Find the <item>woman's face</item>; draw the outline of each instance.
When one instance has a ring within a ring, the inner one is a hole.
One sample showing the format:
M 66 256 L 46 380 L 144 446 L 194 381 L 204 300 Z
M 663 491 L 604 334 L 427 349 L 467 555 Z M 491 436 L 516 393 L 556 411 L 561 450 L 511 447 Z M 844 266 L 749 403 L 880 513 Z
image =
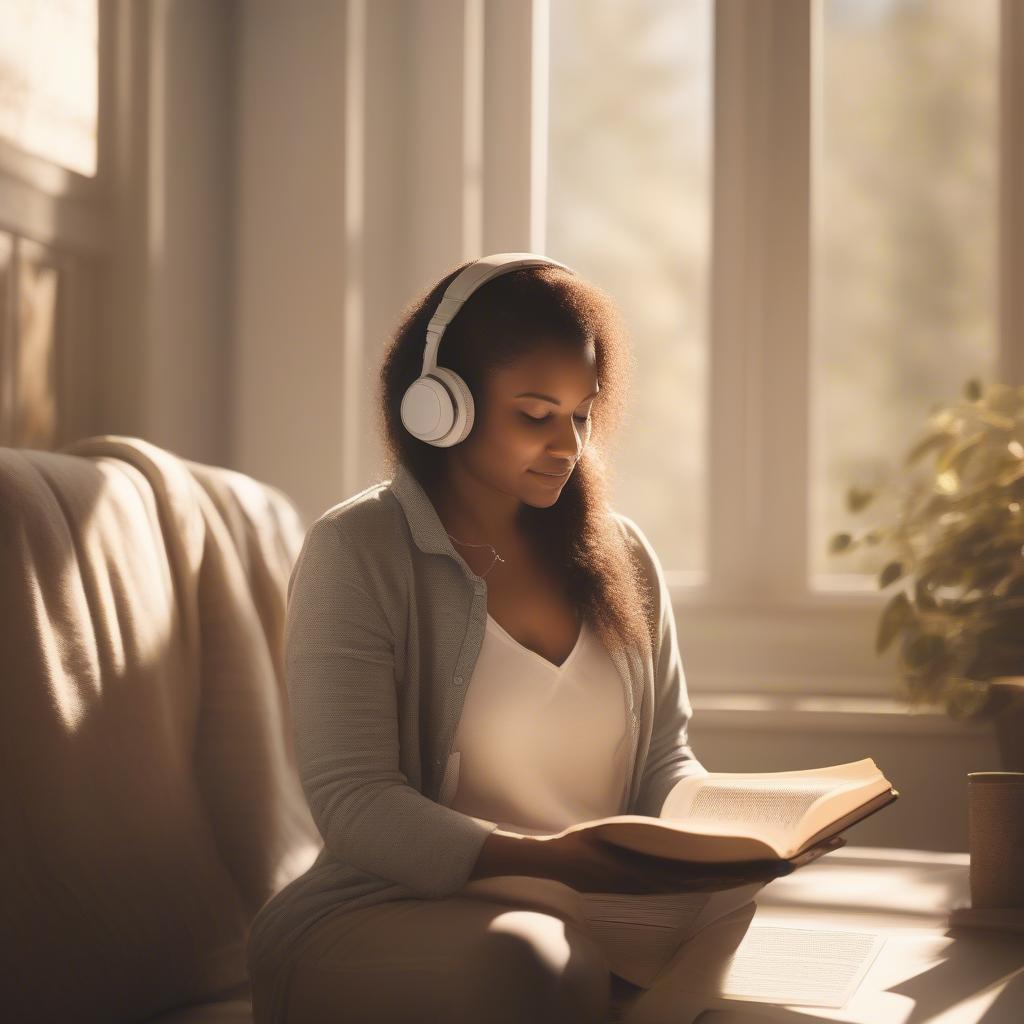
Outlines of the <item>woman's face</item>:
M 573 470 L 591 431 L 590 411 L 599 388 L 596 372 L 596 354 L 592 343 L 575 351 L 543 346 L 509 366 L 493 370 L 485 384 L 485 401 L 476 403 L 476 418 L 470 436 L 457 448 L 465 468 L 484 483 L 536 507 L 553 505 Z

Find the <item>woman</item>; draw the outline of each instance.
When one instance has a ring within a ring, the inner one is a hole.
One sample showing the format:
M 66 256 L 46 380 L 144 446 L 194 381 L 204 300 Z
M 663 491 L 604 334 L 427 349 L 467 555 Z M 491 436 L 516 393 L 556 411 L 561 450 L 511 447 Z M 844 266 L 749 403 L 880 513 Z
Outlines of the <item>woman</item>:
M 605 1021 L 613 980 L 600 948 L 566 892 L 667 893 L 728 888 L 752 881 L 746 874 L 717 873 L 570 836 L 541 842 L 533 835 L 621 812 L 656 816 L 669 790 L 680 778 L 706 772 L 686 742 L 690 709 L 669 598 L 657 556 L 636 523 L 608 507 L 607 446 L 622 416 L 631 367 L 626 331 L 610 297 L 562 265 L 528 254 L 500 254 L 457 267 L 406 312 L 382 362 L 379 423 L 391 477 L 328 509 L 310 528 L 290 579 L 285 661 L 295 749 L 303 789 L 325 842 L 316 863 L 260 909 L 249 937 L 249 963 L 256 1023 Z M 431 433 L 448 390 L 417 384 L 433 352 L 447 386 L 459 374 L 455 414 Z M 517 897 L 493 881 L 499 875 L 531 882 Z

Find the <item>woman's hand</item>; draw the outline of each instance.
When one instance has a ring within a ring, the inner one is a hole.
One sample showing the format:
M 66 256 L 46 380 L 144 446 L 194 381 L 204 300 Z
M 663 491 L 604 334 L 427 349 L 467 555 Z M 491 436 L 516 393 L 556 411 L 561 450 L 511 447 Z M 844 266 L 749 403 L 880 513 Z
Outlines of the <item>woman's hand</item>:
M 612 892 L 641 894 L 718 891 L 758 882 L 766 883 L 779 876 L 791 873 L 795 866 L 786 860 L 768 860 L 718 864 L 676 860 L 639 853 L 610 843 L 588 834 L 577 832 L 556 839 L 544 841 L 546 868 L 550 868 L 550 876 L 581 892 Z M 845 839 L 837 837 L 821 845 L 824 853 L 846 844 Z

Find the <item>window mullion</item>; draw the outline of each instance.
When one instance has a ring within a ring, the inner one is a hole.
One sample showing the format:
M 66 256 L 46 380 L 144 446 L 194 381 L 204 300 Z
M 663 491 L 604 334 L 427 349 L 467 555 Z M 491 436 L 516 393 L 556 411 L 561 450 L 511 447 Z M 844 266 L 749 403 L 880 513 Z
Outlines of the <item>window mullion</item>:
M 484 53 L 483 180 L 483 252 L 514 251 L 545 252 L 546 179 L 547 175 L 549 24 L 549 0 L 527 0 L 513 4 L 488 0 L 485 10 Z
M 806 590 L 808 515 L 808 428 L 810 213 L 811 1 L 771 0 L 753 5 L 740 0 L 717 0 L 715 20 L 714 208 L 711 304 L 709 502 L 709 598 L 724 602 L 767 602 L 801 598 Z
M 480 255 L 483 217 L 483 190 L 481 169 L 483 163 L 482 108 L 479 102 L 483 87 L 484 12 L 481 0 L 443 0 L 437 3 L 411 5 L 410 42 L 412 53 L 410 121 L 412 163 L 409 174 L 411 275 L 416 288 L 436 278 L 437 265 L 455 264 Z
M 765 269 L 765 318 L 762 386 L 764 390 L 762 436 L 763 440 L 764 560 L 765 586 L 777 601 L 799 602 L 807 592 L 809 539 L 810 440 L 812 255 L 811 250 L 812 185 L 813 19 L 817 0 L 777 0 L 772 5 L 772 44 L 769 54 L 771 116 L 764 129 L 765 183 L 761 195 L 766 205 L 762 255 Z

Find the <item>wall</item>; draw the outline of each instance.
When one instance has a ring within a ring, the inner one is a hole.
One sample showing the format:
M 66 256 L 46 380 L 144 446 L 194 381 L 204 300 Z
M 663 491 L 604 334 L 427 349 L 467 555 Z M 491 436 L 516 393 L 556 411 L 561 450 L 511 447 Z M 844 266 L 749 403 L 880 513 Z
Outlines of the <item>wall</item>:
M 110 155 L 109 201 L 112 236 L 100 317 L 98 393 L 94 432 L 139 435 L 189 458 L 214 463 L 230 461 L 228 418 L 234 169 L 233 120 L 235 2 L 209 4 L 199 0 L 156 0 L 148 4 L 111 4 L 117 55 L 115 110 L 105 143 Z

